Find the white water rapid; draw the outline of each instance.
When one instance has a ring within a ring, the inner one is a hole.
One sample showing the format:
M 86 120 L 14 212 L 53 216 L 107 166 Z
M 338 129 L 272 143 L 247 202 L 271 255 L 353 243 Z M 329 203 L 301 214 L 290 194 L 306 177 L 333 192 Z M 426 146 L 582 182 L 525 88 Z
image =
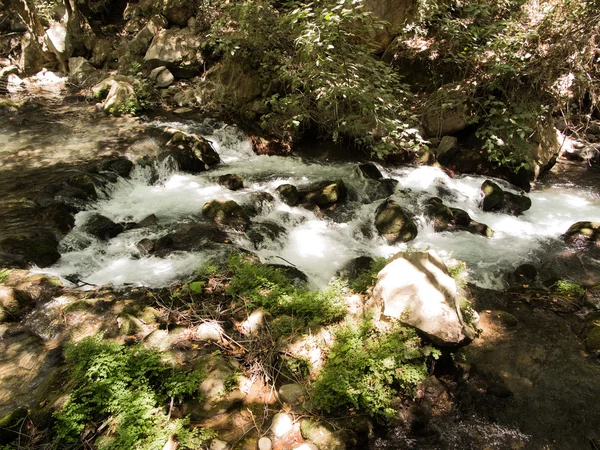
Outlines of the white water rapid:
M 195 253 L 175 252 L 164 258 L 142 255 L 136 245 L 141 239 L 159 237 L 173 230 L 178 223 L 198 221 L 205 202 L 219 198 L 233 199 L 240 204 L 249 204 L 252 192 L 265 191 L 275 196 L 274 205 L 253 218 L 253 222 L 274 222 L 288 231 L 280 239 L 262 243 L 257 249 L 243 233 L 232 237 L 236 244 L 258 254 L 263 261 L 281 264 L 286 261 L 306 273 L 314 287 L 324 286 L 343 265 L 356 256 L 388 256 L 407 248 L 406 244 L 391 246 L 378 236 L 373 223 L 376 210 L 384 198 L 372 199 L 379 182 L 364 178 L 355 162 L 307 162 L 298 158 L 254 155 L 247 137 L 233 127 L 222 125 L 203 135 L 213 143 L 223 162 L 215 168 L 198 175 L 185 174 L 162 167 L 158 182 L 150 183 L 151 171 L 137 166 L 130 179 L 120 179 L 104 197 L 76 216 L 76 227 L 61 242 L 61 260 L 47 271 L 62 277 L 74 276 L 91 284 L 163 286 L 189 275 L 212 255 L 208 252 Z M 433 248 L 444 258 L 462 260 L 467 263 L 470 281 L 484 287 L 502 288 L 504 274 L 523 263 L 540 263 L 551 248 L 563 246 L 558 238 L 573 223 L 582 220 L 600 221 L 600 199 L 593 193 L 572 187 L 548 188 L 530 193 L 532 208 L 519 217 L 496 213 L 485 213 L 478 207 L 481 183 L 487 178 L 476 176 L 450 177 L 435 167 L 399 168 L 379 167 L 384 176 L 400 182 L 390 197 L 415 215 L 419 229 L 418 237 L 408 245 L 413 248 Z M 318 181 L 342 179 L 351 193 L 348 203 L 333 214 L 333 219 L 319 217 L 312 211 L 299 207 L 289 207 L 280 201 L 275 190 L 281 184 L 288 183 L 301 187 Z M 465 210 L 474 220 L 486 224 L 496 232 L 491 239 L 463 231 L 435 233 L 431 224 L 423 217 L 423 203 L 433 196 L 441 196 L 445 204 Z M 117 222 L 137 222 L 154 213 L 158 220 L 158 227 L 129 230 L 108 241 L 100 241 L 82 231 L 81 226 L 92 213 L 99 213 Z M 218 185 L 217 176 L 235 172 L 245 179 L 245 188 L 234 192 Z M 182 123 L 162 123 L 155 126 L 179 128 L 194 134 L 206 129 L 202 124 Z M 508 184 L 497 181 L 503 188 Z

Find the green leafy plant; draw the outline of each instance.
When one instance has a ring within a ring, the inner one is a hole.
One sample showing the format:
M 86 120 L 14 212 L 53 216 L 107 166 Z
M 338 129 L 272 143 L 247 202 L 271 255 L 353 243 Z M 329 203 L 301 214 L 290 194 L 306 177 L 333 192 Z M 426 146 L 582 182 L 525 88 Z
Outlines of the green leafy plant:
M 399 149 L 411 151 L 424 142 L 418 133 L 416 117 L 411 108 L 412 94 L 397 72 L 383 61 L 375 57 L 371 36 L 373 31 L 384 27 L 364 7 L 362 3 L 352 0 L 322 0 L 314 2 L 279 2 L 263 0 L 252 2 L 231 2 L 224 19 L 228 24 L 216 28 L 234 30 L 220 37 L 223 54 L 239 65 L 246 66 L 257 72 L 262 80 L 264 92 L 260 100 L 267 112 L 261 116 L 262 126 L 267 131 L 283 138 L 300 134 L 305 130 L 316 128 L 334 141 L 345 138 L 354 141 L 378 157 Z
M 398 326 L 387 332 L 375 330 L 368 321 L 360 327 L 352 326 L 342 327 L 336 334 L 335 341 L 317 381 L 313 384 L 314 402 L 317 408 L 330 412 L 343 407 L 351 407 L 362 410 L 379 419 L 385 419 L 393 416 L 394 410 L 392 406 L 394 399 L 400 395 L 413 395 L 417 384 L 428 375 L 427 362 L 430 357 L 437 358 L 440 354 L 438 350 L 428 346 L 423 346 L 415 330 Z
M 250 309 L 262 307 L 275 316 L 282 315 L 289 315 L 304 321 L 304 323 L 328 324 L 342 319 L 345 314 L 343 287 L 342 283 L 334 283 L 321 291 L 312 291 L 306 288 L 300 288 L 296 286 L 291 278 L 280 268 L 255 264 L 242 256 L 233 254 L 229 260 L 229 270 L 233 273 L 227 292 L 246 301 Z
M 176 435 L 181 448 L 195 448 L 210 436 L 210 432 L 190 429 L 188 419 L 171 419 L 166 407 L 168 398 L 180 400 L 195 394 L 203 377 L 200 371 L 181 372 L 163 363 L 158 352 L 141 346 L 126 347 L 115 342 L 103 342 L 101 337 L 91 337 L 65 347 L 65 359 L 70 368 L 72 390 L 67 401 L 54 415 L 56 420 L 54 428 L 60 441 L 75 442 L 90 429 L 98 433 L 96 444 L 99 449 L 162 449 L 170 435 Z
M 1 269 L 0 272 L 0 283 L 3 283 L 10 275 L 12 271 L 9 269 Z
M 583 298 L 585 295 L 585 290 L 583 287 L 576 283 L 565 280 L 558 280 L 552 285 L 551 289 L 556 292 L 569 296 L 576 298 Z
M 373 287 L 377 280 L 377 274 L 384 268 L 388 261 L 387 258 L 380 257 L 375 259 L 370 265 L 368 269 L 360 274 L 358 277 L 350 281 L 349 286 L 356 292 L 366 292 L 368 288 Z

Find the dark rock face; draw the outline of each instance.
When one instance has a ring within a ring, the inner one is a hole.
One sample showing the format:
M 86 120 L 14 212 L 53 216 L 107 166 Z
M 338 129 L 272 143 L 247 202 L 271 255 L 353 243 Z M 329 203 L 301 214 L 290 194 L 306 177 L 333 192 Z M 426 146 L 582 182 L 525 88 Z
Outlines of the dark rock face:
M 125 178 L 129 177 L 134 165 L 133 162 L 124 157 L 107 160 L 100 164 L 100 170 L 109 171 L 113 172 L 122 177 Z
M 348 193 L 346 186 L 342 180 L 338 180 L 334 181 L 327 181 L 320 183 L 316 186 L 299 192 L 300 202 L 306 205 L 315 205 L 321 208 L 326 208 L 346 200 Z
M 211 223 L 196 223 L 194 224 L 184 224 L 173 232 L 160 238 L 154 242 L 146 242 L 143 240 L 138 243 L 138 248 L 142 251 L 153 252 L 161 257 L 165 256 L 174 251 L 197 251 L 226 243 L 227 239 L 227 234 Z
M 364 176 L 366 178 L 374 180 L 379 180 L 383 179 L 383 175 L 382 174 L 376 166 L 372 163 L 365 163 L 367 164 L 362 164 L 358 166 L 359 169 Z
M 295 206 L 299 200 L 299 196 L 298 189 L 294 186 L 290 184 L 284 184 L 277 187 L 277 191 L 280 196 L 282 201 L 289 206 Z
M 243 189 L 244 185 L 244 179 L 240 175 L 234 174 L 226 174 L 219 177 L 218 180 L 219 185 L 220 185 L 234 191 L 238 190 Z
M 518 215 L 529 209 L 531 206 L 531 201 L 528 196 L 514 194 L 510 192 L 502 190 L 496 183 L 486 180 L 481 187 L 481 191 L 483 195 L 482 206 L 483 211 L 495 211 L 513 215 Z
M 583 221 L 572 224 L 563 236 L 564 240 L 569 244 L 580 246 L 585 246 L 598 245 L 600 241 L 600 222 L 593 222 Z
M 386 239 L 391 245 L 399 242 L 407 242 L 414 239 L 417 235 L 417 227 L 413 220 L 403 208 L 395 202 L 390 200 L 381 204 L 377 211 L 375 219 L 375 225 L 378 233 Z
M 487 237 L 492 237 L 494 232 L 486 225 L 473 220 L 466 211 L 458 208 L 452 208 L 444 205 L 441 199 L 434 197 L 427 201 L 426 206 L 426 215 L 433 220 L 434 229 L 436 232 L 447 231 L 466 231 Z
M 114 238 L 124 230 L 123 225 L 114 222 L 108 218 L 99 214 L 95 214 L 91 216 L 83 227 L 84 231 L 102 240 L 106 240 Z
M 35 264 L 41 267 L 46 267 L 55 263 L 60 257 L 58 250 L 58 240 L 54 233 L 50 231 L 41 230 L 27 234 L 10 236 L 4 239 L 0 240 L 0 257 L 2 261 L 18 267 L 26 267 L 30 264 Z
M 537 270 L 534 265 L 528 264 L 521 264 L 513 273 L 514 279 L 520 283 L 531 283 L 536 279 L 537 275 Z
M 342 278 L 346 278 L 350 280 L 355 279 L 363 273 L 369 270 L 370 267 L 374 260 L 372 257 L 366 256 L 360 256 L 351 260 L 347 263 L 338 271 L 336 275 Z
M 248 215 L 241 206 L 232 200 L 219 199 L 210 201 L 203 206 L 202 213 L 216 224 L 223 227 L 230 228 L 240 231 L 244 231 L 250 226 L 250 220 Z

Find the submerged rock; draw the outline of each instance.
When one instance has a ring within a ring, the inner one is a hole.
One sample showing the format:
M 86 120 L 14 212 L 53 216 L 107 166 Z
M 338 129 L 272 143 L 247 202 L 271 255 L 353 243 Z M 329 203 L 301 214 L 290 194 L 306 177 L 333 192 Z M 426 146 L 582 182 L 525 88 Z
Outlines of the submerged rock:
M 375 226 L 379 234 L 385 238 L 391 244 L 395 244 L 399 242 L 407 242 L 415 238 L 418 232 L 417 227 L 413 220 L 403 208 L 394 201 L 390 200 L 381 204 L 377 210 L 375 221 Z
M 434 252 L 403 252 L 396 254 L 378 275 L 378 280 L 374 288 L 373 297 L 383 307 L 382 315 L 396 319 L 425 333 L 435 342 L 441 345 L 455 345 L 464 343 L 473 338 L 474 332 L 463 320 L 459 305 L 459 295 L 455 280 L 450 275 L 445 265 Z
M 212 223 L 194 223 L 192 224 L 181 224 L 175 231 L 164 236 L 155 241 L 144 239 L 137 244 L 140 250 L 150 253 L 154 252 L 159 256 L 165 256 L 174 251 L 196 251 L 212 247 L 216 245 L 226 243 L 227 239 L 227 234 L 219 229 Z
M 236 230 L 245 231 L 250 225 L 250 219 L 248 215 L 241 206 L 232 200 L 220 199 L 213 200 L 205 204 L 202 209 L 202 214 L 218 225 L 223 227 L 232 228 Z

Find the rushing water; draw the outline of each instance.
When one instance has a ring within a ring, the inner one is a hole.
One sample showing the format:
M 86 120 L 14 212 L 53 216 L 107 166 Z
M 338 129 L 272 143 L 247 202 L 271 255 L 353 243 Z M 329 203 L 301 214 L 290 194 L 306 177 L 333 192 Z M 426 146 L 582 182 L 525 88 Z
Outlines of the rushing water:
M 222 160 L 216 168 L 198 175 L 181 173 L 167 166 L 159 168 L 159 181 L 154 183 L 151 169 L 136 167 L 130 179 L 120 179 L 88 210 L 77 214 L 75 228 L 61 243 L 62 258 L 49 271 L 62 277 L 72 275 L 93 284 L 162 286 L 188 275 L 212 255 L 208 252 L 195 253 L 177 252 L 163 258 L 141 255 L 135 244 L 144 238 L 157 238 L 174 229 L 178 223 L 198 221 L 205 202 L 219 198 L 231 199 L 243 205 L 250 203 L 253 191 L 270 192 L 277 201 L 254 218 L 254 222 L 268 221 L 276 223 L 288 231 L 279 239 L 263 243 L 256 249 L 244 234 L 231 237 L 237 245 L 254 251 L 266 262 L 293 264 L 308 275 L 314 287 L 324 286 L 347 261 L 359 255 L 388 256 L 407 248 L 406 244 L 390 246 L 376 233 L 373 222 L 375 211 L 383 199 L 373 195 L 379 182 L 365 178 L 355 163 L 308 161 L 294 157 L 258 156 L 253 153 L 248 138 L 232 126 L 197 123 L 155 123 L 159 128 L 168 126 L 202 134 L 213 143 Z M 470 281 L 485 287 L 502 288 L 504 274 L 523 263 L 544 264 L 555 249 L 565 248 L 559 237 L 573 223 L 582 220 L 600 220 L 600 200 L 594 192 L 566 186 L 557 189 L 549 186 L 529 194 L 532 201 L 531 209 L 518 217 L 497 213 L 485 213 L 479 208 L 481 183 L 486 179 L 478 176 L 450 177 L 440 169 L 433 167 L 379 167 L 385 177 L 397 180 L 398 184 L 391 198 L 416 215 L 419 231 L 418 237 L 407 245 L 413 248 L 433 248 L 444 258 L 467 261 Z M 351 193 L 348 203 L 325 218 L 301 207 L 290 207 L 280 201 L 275 190 L 281 184 L 288 183 L 301 187 L 318 181 L 342 179 Z M 445 204 L 466 210 L 474 220 L 489 225 L 495 232 L 492 239 L 462 231 L 435 233 L 431 223 L 424 217 L 423 203 L 433 196 L 441 196 Z M 82 225 L 92 213 L 101 213 L 116 222 L 136 222 L 155 213 L 159 227 L 129 230 L 108 241 L 99 241 L 83 232 Z M 245 188 L 239 191 L 231 191 L 217 184 L 217 176 L 234 172 L 245 178 Z M 496 181 L 507 189 L 507 183 Z

